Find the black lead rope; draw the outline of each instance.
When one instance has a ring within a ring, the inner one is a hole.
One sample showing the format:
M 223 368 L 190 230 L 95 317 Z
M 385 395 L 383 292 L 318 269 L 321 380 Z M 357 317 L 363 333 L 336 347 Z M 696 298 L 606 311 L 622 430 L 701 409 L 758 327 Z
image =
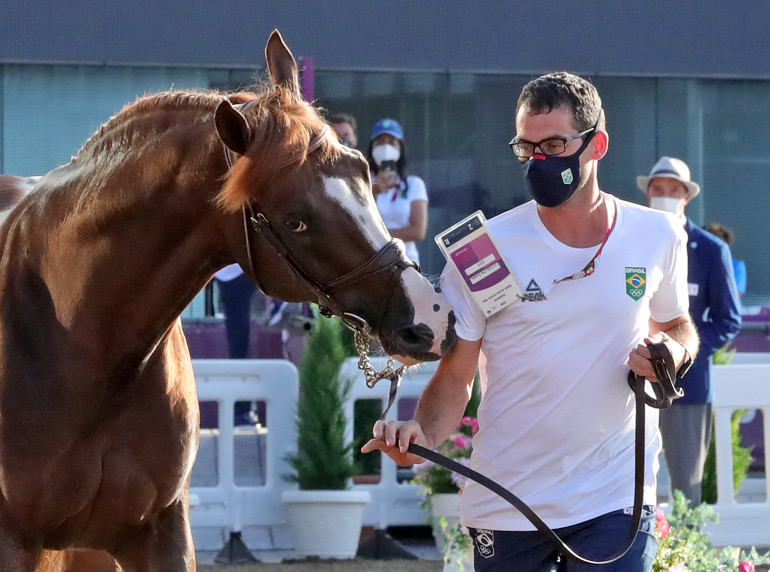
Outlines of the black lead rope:
M 683 395 L 683 391 L 676 388 L 674 382 L 676 378 L 674 360 L 663 343 L 648 345 L 652 355 L 652 364 L 660 383 L 652 383 L 658 397 L 655 401 L 645 394 L 645 378 L 630 372 L 628 380 L 634 392 L 635 400 L 635 477 L 632 519 L 626 547 L 616 555 L 606 560 L 591 560 L 576 553 L 527 505 L 515 495 L 491 479 L 459 463 L 436 452 L 411 442 L 408 451 L 442 466 L 482 485 L 505 500 L 523 514 L 535 527 L 544 536 L 550 541 L 560 555 L 564 555 L 580 562 L 593 565 L 604 565 L 617 561 L 627 554 L 635 542 L 641 520 L 643 504 L 645 452 L 645 403 L 654 407 L 668 407 L 674 399 Z M 663 398 L 658 392 L 658 384 L 663 392 Z

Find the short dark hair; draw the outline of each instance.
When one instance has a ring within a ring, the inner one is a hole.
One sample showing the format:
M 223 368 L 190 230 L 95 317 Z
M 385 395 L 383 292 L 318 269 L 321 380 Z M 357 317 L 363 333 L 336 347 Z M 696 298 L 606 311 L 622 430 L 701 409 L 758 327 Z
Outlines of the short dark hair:
M 597 90 L 591 82 L 576 75 L 562 71 L 543 75 L 529 82 L 523 87 L 517 102 L 516 111 L 517 116 L 520 108 L 525 107 L 535 114 L 548 113 L 555 109 L 564 108 L 569 109 L 572 113 L 576 129 L 580 132 L 590 129 L 596 125 L 602 111 L 602 103 Z M 599 130 L 604 128 L 604 118 L 599 126 Z
M 332 125 L 343 123 L 349 123 L 355 132 L 357 133 L 357 122 L 354 116 L 346 113 L 336 113 L 329 116 L 328 121 Z
M 732 230 L 724 225 L 719 223 L 709 223 L 704 226 L 705 230 L 718 237 L 724 241 L 728 246 L 732 246 L 734 239 L 734 234 Z

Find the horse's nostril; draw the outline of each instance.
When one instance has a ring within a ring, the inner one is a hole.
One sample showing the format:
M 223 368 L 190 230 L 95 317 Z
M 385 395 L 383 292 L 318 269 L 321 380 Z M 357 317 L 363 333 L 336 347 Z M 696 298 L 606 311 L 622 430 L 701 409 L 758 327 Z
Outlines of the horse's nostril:
M 421 323 L 402 327 L 396 330 L 395 334 L 400 343 L 407 349 L 414 351 L 428 351 L 431 347 L 433 343 L 433 331 L 426 325 Z

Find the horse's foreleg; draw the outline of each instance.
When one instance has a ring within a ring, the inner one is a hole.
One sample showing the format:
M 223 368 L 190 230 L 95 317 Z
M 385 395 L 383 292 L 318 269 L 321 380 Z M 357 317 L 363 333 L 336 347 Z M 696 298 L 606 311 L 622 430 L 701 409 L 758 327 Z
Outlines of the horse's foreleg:
M 189 511 L 185 494 L 184 500 L 178 500 L 163 511 L 139 530 L 132 534 L 130 540 L 118 548 L 113 555 L 126 572 L 195 572 L 196 568 L 194 545 L 189 519 Z

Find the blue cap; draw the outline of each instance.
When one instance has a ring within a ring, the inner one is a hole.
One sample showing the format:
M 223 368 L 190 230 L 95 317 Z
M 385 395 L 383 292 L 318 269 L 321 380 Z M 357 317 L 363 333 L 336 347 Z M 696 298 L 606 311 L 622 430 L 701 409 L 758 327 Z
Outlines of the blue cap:
M 390 119 L 383 119 L 376 122 L 373 127 L 371 135 L 371 140 L 373 140 L 379 136 L 384 134 L 388 134 L 400 140 L 403 140 L 403 130 L 400 124 L 396 120 Z

